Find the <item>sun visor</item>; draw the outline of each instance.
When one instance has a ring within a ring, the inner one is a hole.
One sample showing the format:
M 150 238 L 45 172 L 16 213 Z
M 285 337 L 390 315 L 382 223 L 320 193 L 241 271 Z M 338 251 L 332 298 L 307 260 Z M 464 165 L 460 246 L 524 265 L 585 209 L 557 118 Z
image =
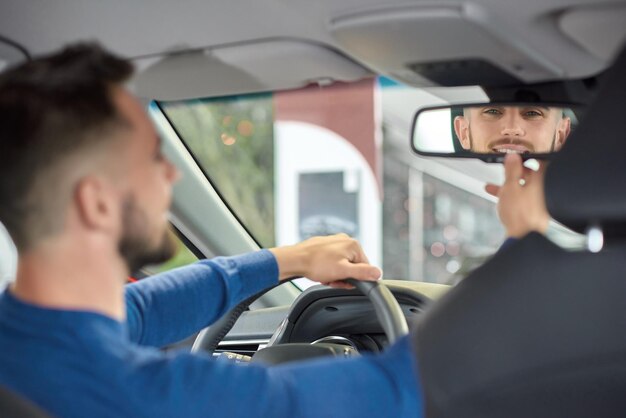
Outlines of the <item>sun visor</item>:
M 626 236 L 626 131 L 622 126 L 626 109 L 626 50 L 624 48 L 605 78 L 595 100 L 588 109 L 579 126 L 546 169 L 545 190 L 547 207 L 550 213 L 556 220 L 577 231 L 583 232 L 592 226 L 602 227 L 605 237 Z
M 323 45 L 295 40 L 274 40 L 234 44 L 167 55 L 143 58 L 133 60 L 139 72 L 130 86 L 136 94 L 143 97 L 159 100 L 178 100 L 203 97 L 211 97 L 301 87 L 312 83 L 329 84 L 335 81 L 355 81 L 371 75 L 369 71 L 343 55 Z

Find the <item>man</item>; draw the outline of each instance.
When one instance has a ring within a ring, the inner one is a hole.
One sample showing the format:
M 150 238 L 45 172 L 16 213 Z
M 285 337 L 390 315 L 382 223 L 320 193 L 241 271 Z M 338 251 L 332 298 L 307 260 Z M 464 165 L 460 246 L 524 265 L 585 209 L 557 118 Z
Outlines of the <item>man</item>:
M 549 153 L 559 150 L 569 135 L 571 122 L 570 117 L 564 116 L 562 108 L 526 105 L 522 106 L 490 106 L 464 108 L 463 116 L 454 117 L 454 130 L 463 148 L 470 151 L 480 153 Z
M 240 301 L 289 277 L 302 275 L 322 283 L 345 287 L 338 280 L 348 277 L 376 281 L 381 271 L 369 264 L 359 244 L 343 235 L 310 239 L 299 244 L 233 257 L 207 260 L 127 286 L 124 279 L 139 266 L 167 259 L 173 253 L 166 229 L 171 189 L 180 174 L 161 152 L 159 140 L 140 103 L 121 86 L 132 73 L 130 64 L 93 45 L 76 45 L 54 55 L 27 63 L 0 75 L 0 220 L 10 233 L 20 254 L 16 281 L 0 297 L 0 384 L 27 398 L 57 417 L 67 417 L 348 416 L 420 416 L 421 408 L 410 345 L 406 337 L 379 356 L 365 356 L 349 360 L 327 360 L 269 368 L 253 365 L 244 367 L 189 353 L 164 354 L 156 348 L 179 340 L 207 326 Z

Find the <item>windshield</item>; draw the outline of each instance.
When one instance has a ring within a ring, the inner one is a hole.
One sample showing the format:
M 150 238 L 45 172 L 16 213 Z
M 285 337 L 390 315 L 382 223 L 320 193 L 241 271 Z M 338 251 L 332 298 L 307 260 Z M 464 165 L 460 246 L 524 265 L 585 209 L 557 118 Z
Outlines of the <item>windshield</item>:
M 411 119 L 416 109 L 422 106 L 448 103 L 449 99 L 484 100 L 484 93 L 477 87 L 433 90 L 410 88 L 381 77 L 347 84 L 340 83 L 325 87 L 314 86 L 292 91 L 163 103 L 159 106 L 219 194 L 261 247 L 291 244 L 311 236 L 345 232 L 361 242 L 371 262 L 383 268 L 385 278 L 454 284 L 497 250 L 505 238 L 495 210 L 495 199 L 484 192 L 484 181 L 501 182 L 502 167 L 475 161 L 456 161 L 427 159 L 411 154 L 409 144 Z

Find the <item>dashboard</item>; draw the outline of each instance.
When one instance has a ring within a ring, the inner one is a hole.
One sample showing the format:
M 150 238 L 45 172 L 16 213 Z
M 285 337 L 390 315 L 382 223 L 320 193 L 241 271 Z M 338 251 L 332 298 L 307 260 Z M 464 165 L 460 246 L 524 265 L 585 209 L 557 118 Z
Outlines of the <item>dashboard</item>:
M 314 286 L 302 293 L 291 306 L 261 309 L 244 312 L 240 318 L 218 347 L 216 354 L 227 352 L 250 356 L 258 350 L 267 346 L 294 343 L 343 345 L 357 352 L 379 352 L 389 343 L 377 318 L 373 306 L 367 297 L 356 290 L 336 289 L 325 286 Z M 398 301 L 410 328 L 431 303 L 446 293 L 450 286 L 431 283 L 396 280 L 382 280 Z

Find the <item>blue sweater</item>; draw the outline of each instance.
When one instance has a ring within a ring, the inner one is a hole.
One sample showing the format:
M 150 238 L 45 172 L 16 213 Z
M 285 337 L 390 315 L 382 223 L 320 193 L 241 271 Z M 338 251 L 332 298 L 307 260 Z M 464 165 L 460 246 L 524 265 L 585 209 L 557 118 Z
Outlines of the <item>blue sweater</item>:
M 351 359 L 324 359 L 273 367 L 254 365 L 243 366 L 215 360 L 208 356 L 183 352 L 165 354 L 156 348 L 182 339 L 210 324 L 241 300 L 277 282 L 278 270 L 275 259 L 268 250 L 240 256 L 207 260 L 126 286 L 127 322 L 120 322 L 95 312 L 48 309 L 21 302 L 8 291 L 0 295 L 0 384 L 20 393 L 57 417 L 326 417 L 335 416 L 350 417 L 422 417 L 422 406 L 408 338 L 403 339 L 380 355 L 367 355 Z

